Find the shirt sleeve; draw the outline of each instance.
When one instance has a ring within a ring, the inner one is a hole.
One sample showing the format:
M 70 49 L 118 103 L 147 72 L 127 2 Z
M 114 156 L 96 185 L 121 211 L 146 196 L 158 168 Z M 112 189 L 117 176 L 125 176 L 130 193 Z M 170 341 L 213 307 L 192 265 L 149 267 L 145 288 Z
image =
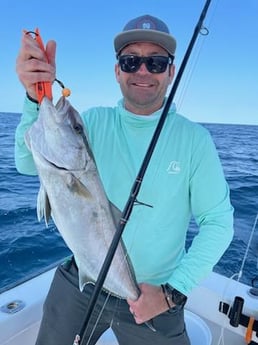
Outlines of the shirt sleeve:
M 28 149 L 24 140 L 24 136 L 26 132 L 36 120 L 38 116 L 38 106 L 36 103 L 32 102 L 26 97 L 24 103 L 23 111 L 20 122 L 16 128 L 15 137 L 15 150 L 14 154 L 15 158 L 15 163 L 17 171 L 22 174 L 37 175 L 37 171 L 35 166 L 31 152 Z
M 190 198 L 192 213 L 199 230 L 190 247 L 171 277 L 169 283 L 184 294 L 188 295 L 194 287 L 198 285 L 212 270 L 231 242 L 233 235 L 233 207 L 231 206 L 229 188 L 224 176 L 223 170 L 214 144 L 208 132 L 197 144 L 192 154 L 190 185 Z

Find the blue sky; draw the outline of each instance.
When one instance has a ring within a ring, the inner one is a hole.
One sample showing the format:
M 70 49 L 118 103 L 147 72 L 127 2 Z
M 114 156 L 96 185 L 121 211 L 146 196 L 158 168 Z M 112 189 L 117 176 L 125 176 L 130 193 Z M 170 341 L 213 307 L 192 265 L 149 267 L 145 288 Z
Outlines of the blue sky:
M 172 34 L 176 37 L 178 45 L 175 62 L 177 70 L 180 65 L 205 1 L 204 0 L 131 0 L 126 2 L 115 0 L 106 1 L 102 0 L 89 1 L 85 0 L 62 1 L 48 0 L 43 1 L 27 0 L 1 0 L 0 40 L 1 45 L 0 58 L 1 93 L 0 112 L 21 112 L 24 98 L 24 91 L 15 73 L 15 63 L 19 48 L 23 29 L 32 30 L 39 26 L 43 40 L 55 39 L 57 43 L 57 78 L 73 91 L 70 100 L 74 107 L 81 111 L 96 105 L 115 105 L 121 97 L 120 90 L 114 76 L 115 57 L 113 47 L 113 37 L 120 32 L 128 20 L 143 14 L 149 14 L 159 17 L 167 23 Z M 258 0 L 212 0 L 204 25 L 209 29 L 209 36 L 199 36 L 179 87 L 175 99 L 179 112 L 194 121 L 224 123 L 258 124 Z M 55 101 L 61 92 L 58 86 L 54 86 Z

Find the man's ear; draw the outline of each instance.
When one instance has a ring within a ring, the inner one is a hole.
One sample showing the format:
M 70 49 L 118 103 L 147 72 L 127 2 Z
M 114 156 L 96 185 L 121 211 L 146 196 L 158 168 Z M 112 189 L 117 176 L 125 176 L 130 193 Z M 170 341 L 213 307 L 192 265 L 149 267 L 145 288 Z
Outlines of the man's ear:
M 175 73 L 175 65 L 173 64 L 169 66 L 169 73 L 170 83 L 171 83 L 174 77 Z
M 117 82 L 120 83 L 120 73 L 121 71 L 118 63 L 116 63 L 115 66 L 115 74 Z

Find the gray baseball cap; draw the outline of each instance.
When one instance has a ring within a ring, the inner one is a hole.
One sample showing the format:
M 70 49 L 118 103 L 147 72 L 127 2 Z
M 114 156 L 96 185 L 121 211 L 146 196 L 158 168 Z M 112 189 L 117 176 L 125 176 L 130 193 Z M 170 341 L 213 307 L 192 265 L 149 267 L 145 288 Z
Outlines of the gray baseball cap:
M 176 42 L 175 38 L 171 35 L 167 26 L 164 22 L 157 18 L 150 15 L 144 15 L 131 20 L 124 26 L 123 32 L 122 32 L 116 36 L 114 40 L 114 45 L 117 56 L 123 48 L 129 44 L 139 42 L 148 42 L 153 43 L 159 45 L 169 52 L 170 55 L 174 56 L 176 48 Z

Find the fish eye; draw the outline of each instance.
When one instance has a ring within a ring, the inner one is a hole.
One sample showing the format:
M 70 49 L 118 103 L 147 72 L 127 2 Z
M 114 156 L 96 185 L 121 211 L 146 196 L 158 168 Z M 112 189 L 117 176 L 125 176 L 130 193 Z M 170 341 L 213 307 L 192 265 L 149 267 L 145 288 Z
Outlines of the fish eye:
M 77 123 L 73 126 L 73 127 L 75 131 L 77 134 L 81 134 L 83 132 L 83 128 L 81 124 Z

